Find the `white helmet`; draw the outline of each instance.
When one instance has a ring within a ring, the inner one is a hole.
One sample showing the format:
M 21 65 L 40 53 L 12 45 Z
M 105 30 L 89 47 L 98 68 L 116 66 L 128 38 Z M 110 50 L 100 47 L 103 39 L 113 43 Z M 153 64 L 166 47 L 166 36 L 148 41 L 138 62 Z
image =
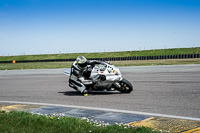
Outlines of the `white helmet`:
M 76 59 L 78 67 L 81 69 L 85 68 L 88 64 L 87 61 L 87 59 L 83 56 L 78 56 Z

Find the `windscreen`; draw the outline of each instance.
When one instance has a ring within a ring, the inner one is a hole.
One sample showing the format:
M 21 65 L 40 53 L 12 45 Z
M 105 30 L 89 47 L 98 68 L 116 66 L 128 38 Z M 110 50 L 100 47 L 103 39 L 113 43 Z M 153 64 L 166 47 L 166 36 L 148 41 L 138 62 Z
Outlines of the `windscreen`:
M 99 68 L 100 71 L 105 71 L 107 67 L 108 66 L 104 63 L 100 63 L 102 64 L 94 65 Z

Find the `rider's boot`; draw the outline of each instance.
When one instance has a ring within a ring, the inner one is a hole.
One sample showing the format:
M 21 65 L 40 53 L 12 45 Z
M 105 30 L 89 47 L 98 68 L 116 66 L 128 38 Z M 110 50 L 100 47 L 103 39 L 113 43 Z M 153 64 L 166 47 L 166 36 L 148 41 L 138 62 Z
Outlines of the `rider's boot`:
M 88 90 L 86 89 L 81 93 L 85 96 L 88 96 Z
M 81 86 L 83 87 L 79 87 L 76 89 L 80 92 L 82 93 L 80 94 L 84 94 L 82 95 L 87 96 L 88 95 L 88 91 L 85 86 Z

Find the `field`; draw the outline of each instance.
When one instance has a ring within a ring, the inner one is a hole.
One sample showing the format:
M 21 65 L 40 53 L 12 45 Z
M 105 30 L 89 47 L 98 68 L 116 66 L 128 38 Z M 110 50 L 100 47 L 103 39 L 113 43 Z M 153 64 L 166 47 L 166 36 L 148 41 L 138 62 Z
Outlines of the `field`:
M 148 56 L 165 55 L 171 55 L 188 54 L 200 54 L 200 47 L 195 47 L 197 48 L 188 48 L 170 49 L 164 49 L 152 50 L 134 51 L 115 52 L 111 52 L 93 53 L 81 53 L 63 54 L 53 54 L 35 55 L 29 55 L 11 56 L 0 56 L 0 61 L 10 61 L 14 60 L 18 61 L 29 60 L 37 60 L 54 59 L 75 59 L 76 57 L 81 55 L 86 57 L 87 58 L 98 58 L 115 57 L 121 57 L 138 56 Z
M 192 59 L 177 59 L 159 60 L 141 60 L 123 61 L 111 61 L 110 63 L 117 66 L 138 66 L 155 65 L 170 65 L 187 64 L 200 64 L 200 58 L 196 58 Z M 14 64 L 10 63 L 1 63 L 0 66 L 0 70 L 8 70 L 25 69 L 43 69 L 60 68 L 70 68 L 72 63 L 73 62 L 34 62 L 30 63 L 18 63 Z
M 69 59 L 74 58 L 74 60 L 77 56 L 82 55 L 86 57 L 87 58 L 95 58 L 114 57 L 118 57 L 139 56 L 147 56 L 164 55 L 168 55 L 189 54 L 200 54 L 200 47 L 196 47 L 198 48 L 190 48 L 170 49 L 151 50 L 139 51 L 132 51 L 120 52 L 100 53 L 83 53 L 65 54 L 61 54 L 41 55 L 33 55 L 13 56 L 0 56 L 0 61 L 10 61 L 14 60 L 18 61 L 29 60 L 34 60 L 55 59 Z M 113 64 L 117 66 L 133 66 L 154 65 L 167 65 L 188 64 L 200 64 L 200 58 L 193 58 L 191 59 L 173 59 L 153 60 L 140 60 L 120 61 L 111 61 L 111 64 Z M 0 70 L 5 70 L 24 69 L 39 69 L 60 68 L 67 68 L 71 67 L 72 62 L 30 62 L 28 63 L 14 63 L 16 64 L 8 63 L 0 63 Z

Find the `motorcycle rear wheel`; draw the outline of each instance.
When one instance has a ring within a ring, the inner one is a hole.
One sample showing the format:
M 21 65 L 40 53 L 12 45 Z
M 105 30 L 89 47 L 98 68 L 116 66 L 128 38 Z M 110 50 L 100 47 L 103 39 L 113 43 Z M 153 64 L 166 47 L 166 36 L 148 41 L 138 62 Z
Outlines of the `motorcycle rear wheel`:
M 133 91 L 133 87 L 131 83 L 127 80 L 123 78 L 120 82 L 120 90 L 118 90 L 122 93 L 131 93 L 129 92 Z

